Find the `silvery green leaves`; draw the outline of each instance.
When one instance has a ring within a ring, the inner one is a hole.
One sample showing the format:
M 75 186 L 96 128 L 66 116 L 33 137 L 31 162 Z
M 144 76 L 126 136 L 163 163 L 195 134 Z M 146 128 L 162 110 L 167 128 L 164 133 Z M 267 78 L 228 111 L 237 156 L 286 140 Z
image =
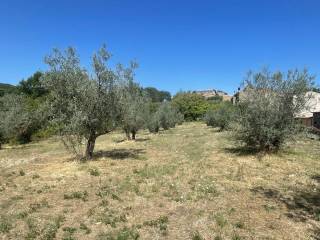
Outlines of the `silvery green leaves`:
M 236 119 L 236 131 L 238 138 L 242 141 L 249 147 L 264 151 L 275 150 L 279 149 L 285 141 L 295 134 L 299 128 L 295 119 L 295 115 L 301 111 L 305 106 L 307 101 L 306 93 L 312 88 L 314 77 L 309 74 L 307 70 L 301 71 L 295 70 L 285 73 L 277 72 L 273 73 L 264 68 L 261 72 L 255 73 L 250 72 L 246 78 L 244 90 L 239 93 L 239 113 Z
M 21 94 L 22 95 L 14 94 L 5 94 L 0 100 L 0 125 L 1 129 L 2 141 L 10 141 L 16 143 L 26 143 L 30 141 L 32 134 L 40 128 L 44 116 L 41 112 L 40 104 L 38 101 Z
M 84 155 L 80 147 L 75 147 L 76 143 L 81 146 L 86 141 L 85 153 L 84 154 L 87 159 L 92 159 L 96 138 L 101 135 L 108 133 L 116 128 L 121 112 L 120 103 L 119 88 L 120 78 L 117 71 L 108 67 L 107 63 L 111 56 L 104 45 L 92 56 L 92 70 L 85 69 L 80 64 L 80 60 L 74 48 L 69 48 L 64 51 L 54 49 L 52 54 L 46 57 L 45 60 L 49 67 L 49 69 L 42 78 L 45 85 L 50 90 L 50 95 L 48 98 L 52 120 L 59 128 L 59 132 L 63 139 L 65 144 L 69 149 L 73 149 L 77 155 Z

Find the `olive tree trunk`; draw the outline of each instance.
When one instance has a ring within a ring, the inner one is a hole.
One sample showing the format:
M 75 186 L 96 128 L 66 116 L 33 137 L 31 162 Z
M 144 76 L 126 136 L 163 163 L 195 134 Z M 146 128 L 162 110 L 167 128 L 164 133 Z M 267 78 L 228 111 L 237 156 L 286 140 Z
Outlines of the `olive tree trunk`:
M 88 139 L 87 142 L 85 156 L 86 159 L 88 160 L 92 159 L 93 155 L 94 148 L 95 146 L 96 138 L 97 138 L 95 134 L 91 134 Z
M 136 131 L 132 131 L 131 134 L 132 132 L 132 140 L 135 140 L 136 138 Z

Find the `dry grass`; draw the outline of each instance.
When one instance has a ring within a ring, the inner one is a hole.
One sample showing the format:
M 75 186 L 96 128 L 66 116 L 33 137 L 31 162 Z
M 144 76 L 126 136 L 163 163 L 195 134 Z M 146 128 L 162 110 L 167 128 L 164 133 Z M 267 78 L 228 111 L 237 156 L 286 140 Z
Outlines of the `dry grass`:
M 95 161 L 84 163 L 73 161 L 71 157 L 55 139 L 18 147 L 0 150 L 0 239 L 110 239 L 120 240 L 137 239 L 216 239 L 320 239 L 320 142 L 305 140 L 293 143 L 281 153 L 263 156 L 258 156 L 239 148 L 235 148 L 227 133 L 218 132 L 199 123 L 189 123 L 156 135 L 145 133 L 140 134 L 137 141 L 122 141 L 124 134 L 117 133 L 99 138 Z

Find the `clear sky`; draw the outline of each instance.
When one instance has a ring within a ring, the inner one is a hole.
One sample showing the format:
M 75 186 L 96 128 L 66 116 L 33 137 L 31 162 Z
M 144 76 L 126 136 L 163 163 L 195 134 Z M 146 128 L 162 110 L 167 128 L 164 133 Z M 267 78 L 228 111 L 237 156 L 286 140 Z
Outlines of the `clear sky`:
M 88 65 L 90 55 L 104 42 L 114 56 L 113 62 L 127 63 L 132 59 L 136 59 L 140 65 L 136 79 L 144 86 L 154 86 L 174 93 L 180 90 L 192 90 L 214 88 L 233 93 L 249 69 L 257 70 L 267 65 L 271 70 L 308 67 L 312 74 L 320 75 L 320 0 L 314 0 L 192 0 L 86 0 L 0 0 L 0 82 L 16 84 L 23 78 L 27 77 L 37 70 L 45 70 L 43 59 L 53 47 L 64 48 L 68 46 L 76 47 L 84 65 Z

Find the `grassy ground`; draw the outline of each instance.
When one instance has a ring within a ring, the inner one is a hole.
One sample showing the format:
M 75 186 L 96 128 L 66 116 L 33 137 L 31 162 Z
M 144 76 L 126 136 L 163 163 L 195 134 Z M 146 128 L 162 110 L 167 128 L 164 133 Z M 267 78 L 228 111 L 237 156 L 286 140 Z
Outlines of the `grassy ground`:
M 120 133 L 100 137 L 97 144 L 95 161 L 81 163 L 74 161 L 58 141 L 53 139 L 18 147 L 0 150 L 0 239 L 106 239 L 110 240 L 149 239 L 172 239 L 209 240 L 230 239 L 234 240 L 247 239 L 320 239 L 320 141 L 303 140 L 292 144 L 280 153 L 266 156 L 255 155 L 234 146 L 227 133 L 218 132 L 200 123 L 189 123 L 156 135 L 141 133 L 136 141 L 123 141 L 124 135 Z

